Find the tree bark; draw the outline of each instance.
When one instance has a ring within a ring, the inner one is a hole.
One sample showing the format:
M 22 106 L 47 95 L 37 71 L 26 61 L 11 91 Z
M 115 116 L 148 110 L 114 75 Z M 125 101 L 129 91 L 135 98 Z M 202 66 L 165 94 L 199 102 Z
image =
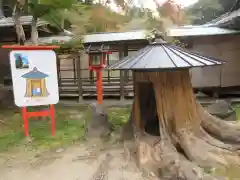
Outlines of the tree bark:
M 0 18 L 4 18 L 5 17 L 3 11 L 3 0 L 0 0 Z
M 184 69 L 185 70 L 158 72 L 134 72 L 135 80 L 135 94 L 133 108 L 131 118 L 132 123 L 135 128 L 134 133 L 135 141 L 137 145 L 139 167 L 144 166 L 151 167 L 150 170 L 156 173 L 158 168 L 165 169 L 166 167 L 170 170 L 169 177 L 174 178 L 179 177 L 187 179 L 217 179 L 209 175 L 206 175 L 201 168 L 225 167 L 229 165 L 240 165 L 240 158 L 236 152 L 236 147 L 231 144 L 227 144 L 221 141 L 221 138 L 214 138 L 209 131 L 212 130 L 209 126 L 212 124 L 218 128 L 216 135 L 225 137 L 226 140 L 232 140 L 236 142 L 240 139 L 237 133 L 239 132 L 237 126 L 232 126 L 226 122 L 222 124 L 211 116 L 210 121 L 206 117 L 206 113 L 197 103 L 192 89 L 190 76 L 188 70 Z M 160 137 L 147 135 L 144 128 L 149 119 L 150 115 L 155 113 L 149 109 L 154 109 L 151 103 L 155 103 L 155 107 L 159 123 Z M 220 134 L 222 128 L 225 128 L 224 132 L 224 136 Z M 233 131 L 236 138 L 230 135 Z M 153 94 L 149 89 L 154 88 Z
M 31 38 L 32 42 L 34 45 L 38 45 L 38 36 L 37 23 L 37 19 L 33 18 L 32 20 L 31 29 Z
M 20 45 L 24 45 L 26 40 L 25 33 L 22 25 L 20 21 L 21 11 L 21 5 L 19 0 L 18 0 L 15 5 L 13 11 L 13 18 L 15 25 L 15 26 L 17 37 L 18 42 Z
M 155 174 L 166 180 L 180 179 L 189 180 L 217 180 L 217 178 L 205 173 L 199 166 L 192 162 L 187 159 L 184 155 L 179 153 L 175 146 L 172 142 L 171 138 L 168 136 L 166 132 L 161 134 L 161 138 L 153 137 L 143 132 L 135 130 L 135 140 L 138 150 L 139 163 L 144 171 L 147 171 Z M 162 133 L 164 130 L 160 128 Z

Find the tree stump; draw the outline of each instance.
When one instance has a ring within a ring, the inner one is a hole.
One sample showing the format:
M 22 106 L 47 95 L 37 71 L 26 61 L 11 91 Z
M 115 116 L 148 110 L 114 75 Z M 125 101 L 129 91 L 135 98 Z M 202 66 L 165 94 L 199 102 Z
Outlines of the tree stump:
M 134 131 L 133 132 L 134 141 L 137 154 L 137 160 L 139 167 L 156 174 L 160 176 L 164 179 L 205 180 L 213 180 L 220 179 L 204 172 L 204 168 L 226 167 L 230 165 L 240 166 L 240 158 L 237 152 L 240 136 L 240 127 L 231 123 L 219 119 L 211 115 L 197 103 L 192 89 L 190 76 L 187 68 L 182 70 L 157 72 L 139 71 L 134 72 L 134 87 L 135 93 L 131 116 L 129 121 L 124 130 Z M 156 131 L 156 127 L 158 127 L 160 136 Z

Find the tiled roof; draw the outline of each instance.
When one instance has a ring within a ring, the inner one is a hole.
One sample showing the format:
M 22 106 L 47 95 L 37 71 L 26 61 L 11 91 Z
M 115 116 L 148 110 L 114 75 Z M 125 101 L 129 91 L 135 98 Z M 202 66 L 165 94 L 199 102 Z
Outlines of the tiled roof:
M 5 18 L 1 18 L 0 21 L 0 27 L 3 27 L 14 26 L 14 21 L 12 17 L 9 17 Z M 24 25 L 30 25 L 32 21 L 32 16 L 21 16 L 20 19 L 21 24 Z M 37 24 L 39 26 L 46 24 L 50 24 L 45 21 L 39 20 Z
M 214 27 L 205 25 L 200 25 L 202 26 L 186 26 L 175 28 L 171 28 L 167 29 L 167 35 L 170 36 L 175 37 L 192 36 L 203 36 L 220 35 L 235 34 L 240 33 L 240 31 L 236 30 L 227 29 L 218 27 Z
M 86 35 L 83 37 L 84 43 L 90 43 L 107 42 L 120 41 L 137 40 L 141 40 L 146 39 L 146 31 L 144 30 L 140 30 L 136 31 L 122 32 L 118 32 L 100 33 Z

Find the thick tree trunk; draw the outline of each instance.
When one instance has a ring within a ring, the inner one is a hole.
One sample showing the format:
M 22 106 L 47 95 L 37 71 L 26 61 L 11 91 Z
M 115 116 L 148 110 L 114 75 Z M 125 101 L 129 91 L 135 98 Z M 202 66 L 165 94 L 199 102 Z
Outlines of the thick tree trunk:
M 201 109 L 197 103 L 192 89 L 190 76 L 188 70 L 184 70 L 159 72 L 134 72 L 135 80 L 135 95 L 132 113 L 131 120 L 135 128 L 134 135 L 136 139 L 138 152 L 138 159 L 140 167 L 149 164 L 150 170 L 155 172 L 160 168 L 166 167 L 172 170 L 169 173 L 171 178 L 179 176 L 179 172 L 182 175 L 181 178 L 190 179 L 201 179 L 197 176 L 203 176 L 204 174 L 200 167 L 205 168 L 219 167 L 231 165 L 240 165 L 240 157 L 234 152 L 236 149 L 232 145 L 226 144 L 208 134 L 208 127 L 205 132 L 203 128 L 206 120 L 201 121 L 203 117 Z M 146 127 L 152 119 L 156 119 L 157 116 L 157 122 L 154 126 L 159 126 L 160 136 L 149 136 L 150 133 L 146 131 Z M 214 179 L 216 178 L 204 176 L 203 179 L 206 178 Z M 217 121 L 211 120 L 213 124 L 218 124 Z M 219 129 L 227 126 L 218 126 Z M 234 127 L 238 133 L 238 128 Z M 229 141 L 231 136 L 227 136 Z M 194 169 L 198 169 L 196 173 Z
M 4 18 L 5 17 L 3 11 L 3 0 L 0 0 L 0 18 Z
M 25 33 L 22 25 L 20 21 L 21 11 L 21 6 L 19 1 L 17 1 L 14 8 L 13 13 L 13 18 L 15 25 L 17 37 L 18 42 L 20 45 L 24 45 L 24 44 L 26 40 Z
M 31 26 L 31 38 L 32 42 L 34 45 L 38 45 L 38 36 L 37 23 L 37 19 L 35 19 L 33 18 Z

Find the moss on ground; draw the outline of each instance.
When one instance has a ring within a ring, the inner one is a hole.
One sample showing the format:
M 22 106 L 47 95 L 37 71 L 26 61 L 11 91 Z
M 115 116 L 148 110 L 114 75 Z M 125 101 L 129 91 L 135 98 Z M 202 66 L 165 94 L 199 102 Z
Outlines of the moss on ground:
M 227 179 L 230 180 L 236 180 L 240 179 L 240 167 L 238 166 L 229 165 L 231 166 L 224 168 L 220 168 L 213 170 L 212 174 L 216 176 L 225 177 L 229 178 Z
M 89 106 L 70 106 L 56 105 L 56 135 L 53 137 L 51 134 L 51 122 L 48 118 L 40 119 L 29 119 L 29 131 L 31 139 L 30 143 L 27 142 L 24 134 L 23 121 L 21 115 L 21 110 L 18 108 L 2 108 L 0 115 L 0 152 L 13 149 L 19 147 L 26 147 L 29 149 L 46 150 L 44 149 L 56 148 L 66 146 L 78 141 L 84 140 L 85 128 L 85 122 L 91 119 L 91 114 Z M 109 119 L 113 124 L 116 130 L 127 121 L 130 113 L 130 108 L 109 108 L 108 111 Z M 32 111 L 36 110 L 36 108 L 29 108 L 28 111 Z
M 38 119 L 36 118 L 29 120 L 29 129 L 30 135 L 32 142 L 27 144 L 29 148 L 39 149 L 52 148 L 62 146 L 66 144 L 72 143 L 78 140 L 83 139 L 84 135 L 84 127 L 85 121 L 89 115 L 88 106 L 83 106 L 65 107 L 57 104 L 56 109 L 56 135 L 53 137 L 51 134 L 51 121 L 47 118 Z M 20 111 L 20 109 L 14 108 L 7 108 L 5 109 L 1 109 L 0 118 L 0 151 L 5 151 L 15 147 L 21 147 L 26 144 L 24 134 L 23 123 Z M 31 108 L 30 111 L 34 111 L 34 108 Z
M 240 104 L 236 104 L 232 107 L 234 108 L 236 112 L 237 120 L 239 123 L 240 119 Z

